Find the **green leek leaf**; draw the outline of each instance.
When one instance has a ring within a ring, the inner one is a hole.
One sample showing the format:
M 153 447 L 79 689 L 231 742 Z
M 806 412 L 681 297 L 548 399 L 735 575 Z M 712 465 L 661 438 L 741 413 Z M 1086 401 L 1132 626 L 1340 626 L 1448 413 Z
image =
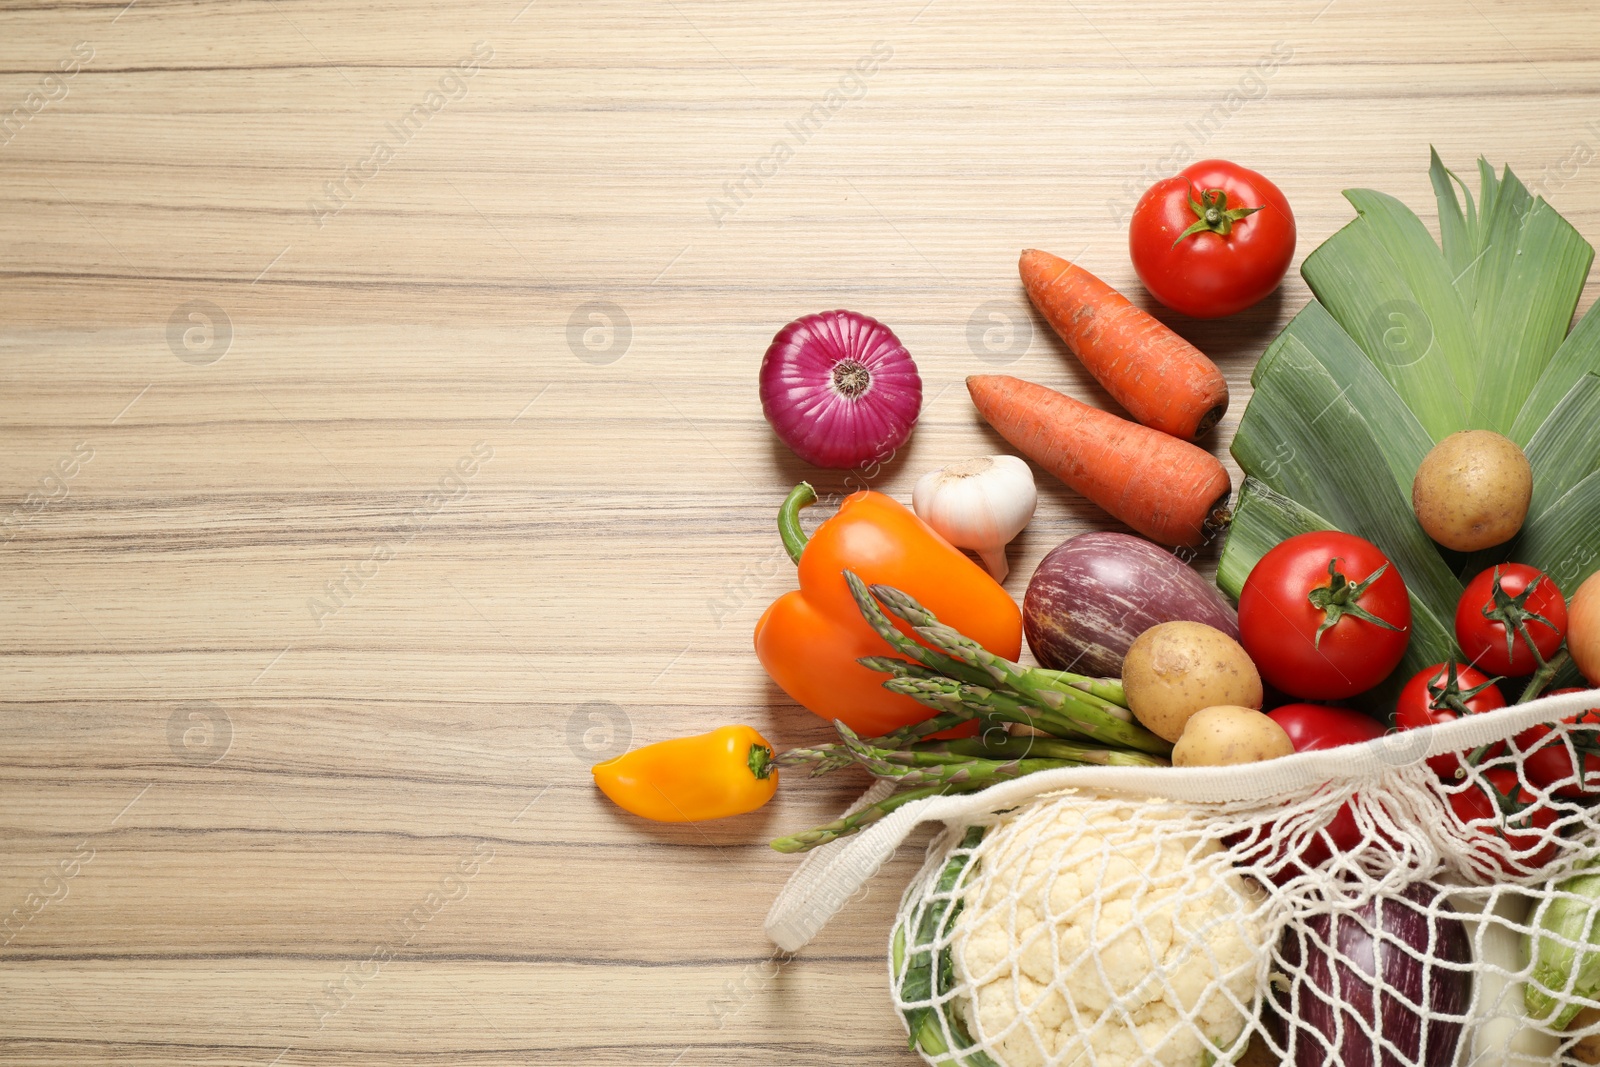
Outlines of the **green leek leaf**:
M 1383 427 L 1383 457 L 1401 493 L 1408 498 L 1416 469 L 1434 442 L 1398 394 L 1320 303 L 1314 300 L 1298 313 L 1264 354 L 1251 381 L 1255 384 L 1271 377 L 1270 365 L 1277 357 L 1277 348 L 1288 348 L 1297 359 L 1319 361 L 1335 380 L 1348 384 L 1347 398 L 1372 426 Z
M 1430 180 L 1434 190 L 1438 207 L 1442 247 L 1451 276 L 1457 279 L 1457 289 L 1463 292 L 1461 280 L 1469 275 L 1477 255 L 1474 238 L 1477 230 L 1477 223 L 1473 200 L 1469 191 L 1462 187 L 1467 213 L 1463 214 L 1461 202 L 1457 197 L 1453 182 L 1460 184 L 1460 179 L 1444 166 L 1436 150 L 1430 148 Z
M 1533 491 L 1528 513 L 1531 526 L 1540 531 L 1545 525 L 1544 514 L 1553 504 L 1600 467 L 1600 442 L 1595 437 L 1600 425 L 1600 374 L 1588 373 L 1577 381 L 1526 444 L 1524 451 L 1534 472 Z
M 1502 257 L 1486 256 L 1480 265 L 1479 290 L 1482 295 L 1474 312 L 1484 368 L 1473 404 L 1472 425 L 1510 435 L 1521 408 L 1566 335 L 1594 250 L 1542 199 L 1528 208 L 1518 227 L 1489 249 L 1512 253 Z M 1502 184 L 1501 203 L 1507 198 Z M 1507 171 L 1507 182 L 1515 180 Z
M 1588 373 L 1600 372 L 1600 301 L 1591 307 L 1557 350 L 1524 404 L 1508 436 L 1520 445 L 1526 445 L 1579 378 Z
M 1466 414 L 1465 388 L 1458 383 L 1445 350 L 1470 351 L 1465 310 L 1451 288 L 1436 298 L 1450 307 L 1428 309 L 1375 231 L 1377 225 L 1363 215 L 1332 236 L 1303 262 L 1302 274 L 1320 302 L 1372 360 L 1435 441 L 1464 425 Z

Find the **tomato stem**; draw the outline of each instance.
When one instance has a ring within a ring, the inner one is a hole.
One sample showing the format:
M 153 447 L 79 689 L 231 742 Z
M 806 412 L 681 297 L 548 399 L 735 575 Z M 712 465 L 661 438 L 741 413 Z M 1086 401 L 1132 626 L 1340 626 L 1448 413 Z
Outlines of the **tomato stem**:
M 1566 648 L 1563 647 L 1547 661 L 1543 661 L 1537 671 L 1532 675 L 1523 692 L 1516 702 L 1520 704 L 1536 699 L 1570 660 L 1570 656 Z
M 1314 587 L 1307 596 L 1313 606 L 1324 612 L 1324 618 L 1316 632 L 1313 646 L 1320 648 L 1320 637 L 1347 615 L 1396 632 L 1403 632 L 1402 628 L 1389 623 L 1361 607 L 1358 601 L 1367 590 L 1390 566 L 1387 562 L 1360 582 L 1352 583 L 1338 568 L 1340 557 L 1334 557 L 1328 562 L 1329 585 Z
M 1173 243 L 1173 248 L 1189 236 L 1204 231 L 1225 237 L 1230 233 L 1234 223 L 1260 210 L 1264 206 L 1228 209 L 1226 191 L 1222 189 L 1208 189 L 1201 192 L 1198 202 L 1195 197 L 1194 188 L 1191 182 L 1187 198 L 1189 206 L 1197 217 L 1197 221 L 1189 226 Z

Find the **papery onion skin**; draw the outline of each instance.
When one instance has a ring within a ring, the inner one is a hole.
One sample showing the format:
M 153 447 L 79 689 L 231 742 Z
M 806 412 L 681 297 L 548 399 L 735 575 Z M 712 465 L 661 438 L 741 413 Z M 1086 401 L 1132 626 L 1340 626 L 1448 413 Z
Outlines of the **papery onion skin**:
M 892 330 L 872 317 L 845 309 L 807 315 L 784 326 L 772 340 L 760 367 L 760 395 L 764 414 L 781 440 L 804 461 L 823 468 L 846 469 L 888 460 L 909 435 L 921 408 L 922 384 L 914 362 Z
M 1305 920 L 1306 933 L 1286 929 L 1278 952 L 1288 973 L 1303 973 L 1295 1011 L 1286 990 L 1273 987 L 1277 1010 L 1271 1019 L 1280 1045 L 1286 1044 L 1285 1021 L 1297 1031 L 1293 1067 L 1324 1067 L 1331 1063 L 1352 1067 L 1453 1067 L 1472 998 L 1471 947 L 1466 930 L 1444 897 L 1428 886 L 1415 882 L 1397 896 L 1379 897 L 1348 913 L 1316 913 Z M 1398 1055 L 1363 1032 L 1362 1022 L 1394 1046 Z M 1459 1018 L 1426 1020 L 1407 1001 L 1435 1014 Z M 1431 959 L 1426 963 L 1410 955 L 1429 953 L 1431 928 Z M 1334 946 L 1342 959 L 1333 958 L 1322 945 Z M 1423 908 L 1446 913 L 1430 919 Z M 1336 1016 L 1342 1024 L 1342 1034 L 1336 1038 Z M 1428 1003 L 1423 1004 L 1425 983 Z

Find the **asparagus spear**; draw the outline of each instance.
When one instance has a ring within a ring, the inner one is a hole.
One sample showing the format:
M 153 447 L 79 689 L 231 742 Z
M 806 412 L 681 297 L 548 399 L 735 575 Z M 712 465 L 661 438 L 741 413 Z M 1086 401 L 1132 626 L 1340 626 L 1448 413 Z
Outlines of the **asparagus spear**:
M 901 633 L 883 612 L 863 581 L 851 571 L 845 570 L 844 577 L 861 614 L 880 637 L 894 649 L 919 664 L 939 674 L 978 684 L 989 684 L 990 680 L 985 672 L 968 664 L 931 650 Z
M 850 765 L 854 762 L 842 746 L 833 743 L 829 743 L 813 748 L 800 747 L 788 750 L 778 755 L 774 761 L 781 766 L 803 766 L 807 764 L 813 764 L 809 777 L 818 777 Z
M 1069 699 L 1081 699 L 1086 695 L 1093 701 L 1110 703 L 1074 687 L 1059 688 L 1056 679 L 1035 676 L 1033 670 L 991 653 L 980 644 L 953 628 L 940 623 L 934 615 L 908 594 L 889 586 L 873 585 L 869 591 L 888 611 L 912 625 L 914 632 L 946 657 L 965 666 L 983 672 L 984 680 L 978 683 L 986 686 L 1008 688 L 1050 708 L 1056 708 Z
M 895 749 L 928 736 L 960 725 L 972 719 L 975 713 L 963 708 L 942 713 L 868 740 L 868 744 L 881 749 Z M 854 761 L 844 745 L 837 743 L 831 743 L 812 748 L 798 748 L 787 751 L 777 757 L 779 765 L 791 766 L 816 763 L 810 776 L 815 777 L 852 765 Z
M 1118 678 L 1098 678 L 1043 668 L 1032 668 L 1030 673 L 1037 678 L 1053 681 L 1060 688 L 1069 688 L 1076 689 L 1100 698 L 1120 708 L 1127 708 L 1127 700 L 1122 681 Z
M 858 663 L 870 670 L 893 675 L 897 677 L 928 679 L 941 679 L 947 676 L 936 671 L 918 664 L 892 657 L 869 656 L 858 659 Z
M 887 758 L 896 754 L 872 748 L 863 742 L 845 724 L 836 722 L 836 726 L 844 742 L 858 762 L 876 777 L 891 779 L 908 786 L 934 782 L 966 783 L 972 781 L 988 782 L 1018 777 L 1039 771 L 1079 765 L 1078 761 L 1055 759 L 1016 759 L 1002 760 L 961 758 L 946 763 L 947 757 L 930 755 L 933 762 L 913 758 L 910 764 Z
M 1019 677 L 1026 677 L 1035 689 L 1065 693 L 1075 699 L 1092 702 L 1125 719 L 1130 719 L 1121 680 L 1089 677 L 1061 671 L 1024 667 L 995 656 L 952 628 L 939 623 L 936 617 L 908 594 L 889 586 L 875 585 L 868 590 L 856 575 L 847 572 L 847 581 L 863 614 L 886 641 L 917 659 L 921 666 L 888 657 L 866 657 L 859 661 L 868 668 L 903 677 L 947 676 L 988 687 L 1001 680 L 980 659 L 963 653 L 967 645 L 1008 666 Z M 894 628 L 873 598 L 881 600 L 894 614 L 916 627 L 937 627 L 951 646 L 943 648 L 945 663 L 933 662 L 928 649 L 908 640 Z M 971 670 L 950 669 L 958 665 L 966 665 Z
M 1076 761 L 1052 759 L 1024 759 L 1001 761 L 964 759 L 955 763 L 942 763 L 929 766 L 915 767 L 889 762 L 863 762 L 864 766 L 876 777 L 893 780 L 902 785 L 918 786 L 929 783 L 942 782 L 957 784 L 975 783 L 981 786 L 1044 771 L 1083 765 Z
M 898 792 L 876 803 L 822 826 L 777 839 L 771 842 L 770 847 L 781 853 L 798 853 L 859 832 L 907 803 L 926 797 L 952 793 L 974 792 L 990 783 L 986 780 L 978 782 L 956 783 L 943 782 Z
M 1031 701 L 979 686 L 963 685 L 952 680 L 892 679 L 884 684 L 886 689 L 912 696 L 929 707 L 950 708 L 961 706 L 983 710 L 993 717 L 1026 725 L 1053 735 L 1069 738 L 1078 737 L 1161 756 L 1170 755 L 1172 745 L 1143 727 L 1106 714 L 1100 707 L 1067 699 L 1055 708 L 1036 705 Z
M 1085 764 L 1120 766 L 1171 766 L 1168 760 L 1144 753 L 1089 747 L 1055 738 L 1019 736 L 1009 736 L 999 741 L 969 738 L 915 744 L 908 749 L 891 752 L 884 757 L 897 760 L 904 754 L 924 758 L 932 756 L 975 757 L 992 759 L 1032 757 L 1069 760 Z
M 1059 737 L 1093 740 L 1091 736 L 1076 728 L 1071 721 L 1049 710 L 1023 704 L 1012 695 L 976 686 L 966 686 L 952 679 L 905 679 L 887 680 L 883 686 L 893 692 L 909 696 L 928 707 L 938 710 L 965 709 L 971 714 L 983 716 L 986 720 L 1015 723 Z

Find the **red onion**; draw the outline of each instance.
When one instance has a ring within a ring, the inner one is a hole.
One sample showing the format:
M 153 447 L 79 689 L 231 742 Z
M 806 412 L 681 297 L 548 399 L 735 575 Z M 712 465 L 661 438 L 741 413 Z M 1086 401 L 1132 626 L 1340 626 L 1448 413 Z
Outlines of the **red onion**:
M 908 352 L 888 327 L 868 316 L 843 309 L 802 316 L 779 331 L 765 354 L 760 371 L 760 393 L 764 414 L 781 440 L 801 458 L 819 467 L 850 468 L 872 461 L 884 462 L 907 438 L 919 413 L 922 393 L 921 379 Z

